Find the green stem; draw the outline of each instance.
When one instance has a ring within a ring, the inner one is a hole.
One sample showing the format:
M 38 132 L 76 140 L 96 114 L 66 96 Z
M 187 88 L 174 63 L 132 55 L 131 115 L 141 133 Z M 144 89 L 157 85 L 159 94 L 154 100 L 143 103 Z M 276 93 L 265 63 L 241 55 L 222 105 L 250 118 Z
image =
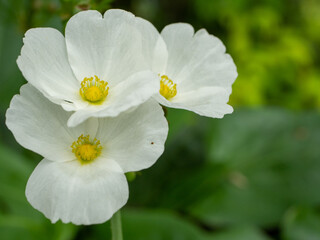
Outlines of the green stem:
M 111 226 L 112 240 L 123 240 L 122 233 L 121 215 L 120 210 L 119 211 L 115 213 L 111 219 Z

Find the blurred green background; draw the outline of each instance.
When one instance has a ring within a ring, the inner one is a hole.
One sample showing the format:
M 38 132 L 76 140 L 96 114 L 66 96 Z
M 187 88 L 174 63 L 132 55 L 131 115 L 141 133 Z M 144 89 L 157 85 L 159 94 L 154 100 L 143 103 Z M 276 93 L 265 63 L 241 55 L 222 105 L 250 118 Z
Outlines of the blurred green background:
M 188 22 L 198 29 L 205 28 L 223 41 L 238 67 L 239 76 L 232 88 L 231 105 L 235 107 L 235 112 L 219 120 L 200 117 L 190 112 L 170 109 L 168 115 L 170 130 L 165 152 L 154 166 L 138 174 L 136 180 L 130 183 L 130 200 L 122 210 L 124 240 L 268 240 L 272 239 L 291 240 L 320 240 L 320 117 L 319 113 L 320 103 L 320 0 L 131 0 L 89 0 L 85 1 L 65 0 L 0 0 L 0 120 L 0 240 L 13 239 L 51 239 L 68 240 L 111 239 L 108 222 L 102 225 L 80 226 L 58 223 L 53 225 L 29 205 L 24 195 L 25 186 L 28 178 L 41 157 L 20 147 L 6 127 L 4 114 L 13 95 L 18 93 L 20 87 L 25 81 L 17 67 L 16 60 L 21 48 L 24 32 L 31 27 L 54 27 L 63 32 L 66 21 L 76 12 L 86 9 L 96 9 L 103 12 L 109 8 L 123 8 L 149 20 L 160 30 L 167 24 L 175 22 Z

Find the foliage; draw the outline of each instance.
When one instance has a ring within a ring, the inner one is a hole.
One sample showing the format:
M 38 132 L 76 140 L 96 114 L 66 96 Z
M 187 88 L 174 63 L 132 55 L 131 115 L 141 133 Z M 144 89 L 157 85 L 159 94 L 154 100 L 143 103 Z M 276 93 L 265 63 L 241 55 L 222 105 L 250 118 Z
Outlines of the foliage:
M 307 1 L 301 0 L 297 1 L 289 0 L 279 1 L 275 0 L 269 1 L 239 0 L 240 1 L 224 0 L 211 1 L 207 0 L 193 1 L 196 9 L 196 16 L 214 30 L 220 27 L 224 28 L 228 50 L 232 55 L 238 67 L 239 77 L 234 86 L 234 93 L 231 100 L 236 104 L 257 105 L 279 105 L 293 109 L 316 108 L 320 107 L 320 96 L 316 90 L 320 85 L 319 79 L 320 73 L 316 67 L 319 63 L 319 55 L 315 54 L 320 43 L 319 35 L 315 33 L 319 26 L 320 2 L 315 0 Z

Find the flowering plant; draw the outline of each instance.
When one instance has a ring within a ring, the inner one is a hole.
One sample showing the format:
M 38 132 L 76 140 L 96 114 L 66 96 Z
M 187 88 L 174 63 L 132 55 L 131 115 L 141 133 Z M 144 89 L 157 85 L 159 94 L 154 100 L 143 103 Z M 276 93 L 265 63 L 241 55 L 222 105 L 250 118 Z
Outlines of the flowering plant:
M 231 57 L 225 53 L 225 48 L 221 41 L 202 29 L 195 34 L 191 26 L 183 23 L 168 25 L 160 34 L 151 23 L 123 10 L 109 10 L 102 16 L 98 11 L 83 11 L 73 16 L 67 24 L 65 38 L 57 30 L 49 28 L 38 28 L 29 30 L 26 34 L 20 56 L 17 61 L 19 68 L 29 83 L 21 87 L 20 95 L 14 96 L 6 115 L 6 124 L 20 144 L 44 157 L 30 177 L 26 189 L 26 196 L 31 205 L 40 211 L 53 222 L 60 220 L 77 224 L 88 224 L 101 223 L 107 220 L 128 201 L 128 187 L 124 173 L 142 170 L 153 165 L 163 152 L 168 130 L 168 125 L 159 103 L 163 106 L 186 109 L 205 116 L 219 118 L 232 111 L 232 107 L 227 104 L 231 90 L 231 86 L 237 76 L 236 68 Z

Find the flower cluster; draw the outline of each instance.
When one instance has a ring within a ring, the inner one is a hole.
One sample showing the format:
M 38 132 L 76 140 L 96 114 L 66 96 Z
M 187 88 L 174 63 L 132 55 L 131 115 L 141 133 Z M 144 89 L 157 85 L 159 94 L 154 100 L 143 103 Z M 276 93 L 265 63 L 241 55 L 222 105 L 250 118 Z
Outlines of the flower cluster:
M 66 25 L 65 37 L 57 30 L 50 28 L 35 28 L 26 32 L 21 54 L 16 62 L 28 83 L 21 87 L 20 94 L 13 97 L 6 115 L 6 124 L 20 144 L 44 157 L 33 172 L 27 183 L 26 196 L 31 205 L 40 211 L 53 222 L 60 220 L 66 223 L 83 224 L 101 223 L 107 220 L 128 201 L 128 186 L 125 173 L 141 170 L 152 166 L 163 152 L 169 126 L 160 105 L 189 110 L 204 116 L 220 118 L 232 111 L 232 107 L 227 104 L 231 90 L 231 86 L 237 75 L 236 67 L 221 41 L 202 29 L 195 33 L 189 24 L 180 23 L 168 25 L 159 33 L 151 23 L 123 10 L 109 10 L 102 16 L 98 11 L 83 11 L 73 16 Z

